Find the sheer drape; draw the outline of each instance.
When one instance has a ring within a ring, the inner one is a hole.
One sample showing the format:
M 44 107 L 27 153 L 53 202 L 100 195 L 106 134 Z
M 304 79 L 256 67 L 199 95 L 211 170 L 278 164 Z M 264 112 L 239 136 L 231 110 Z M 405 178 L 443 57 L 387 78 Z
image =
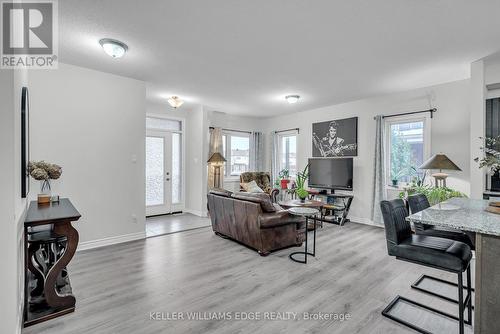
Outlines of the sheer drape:
M 278 134 L 274 131 L 272 131 L 270 135 L 271 139 L 270 143 L 271 147 L 271 181 L 273 185 L 275 181 L 278 177 L 279 171 L 279 159 L 278 152 L 279 138 Z
M 384 135 L 384 121 L 383 116 L 379 115 L 375 117 L 376 121 L 375 153 L 374 160 L 373 196 L 372 209 L 371 215 L 372 221 L 376 224 L 382 225 L 383 224 L 381 211 L 379 202 L 386 199 L 385 176 L 385 158 Z
M 250 171 L 254 171 L 259 172 L 263 171 L 264 167 L 264 149 L 263 134 L 260 132 L 254 132 L 251 134 L 250 143 L 251 147 L 250 148 Z
M 210 128 L 209 131 L 210 135 L 209 144 L 209 152 L 207 160 L 211 157 L 213 153 L 218 152 L 224 157 L 225 152 L 223 152 L 222 133 L 222 128 Z M 209 164 L 208 167 L 208 185 L 209 189 L 214 188 L 214 167 Z M 222 166 L 220 170 L 221 176 L 220 174 L 221 182 L 221 187 L 223 187 L 224 171 L 224 166 Z

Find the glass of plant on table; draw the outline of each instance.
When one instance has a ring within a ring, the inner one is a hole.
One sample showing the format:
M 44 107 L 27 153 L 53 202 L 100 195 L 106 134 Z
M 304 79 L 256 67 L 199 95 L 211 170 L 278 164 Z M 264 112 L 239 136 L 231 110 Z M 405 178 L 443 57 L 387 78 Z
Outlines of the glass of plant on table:
M 36 162 L 34 161 L 29 162 L 28 167 L 28 171 L 31 177 L 36 180 L 40 181 L 41 186 L 41 190 L 38 196 L 38 204 L 50 203 L 52 197 L 51 192 L 51 180 L 59 179 L 62 173 L 62 169 L 59 165 L 45 162 L 44 160 Z

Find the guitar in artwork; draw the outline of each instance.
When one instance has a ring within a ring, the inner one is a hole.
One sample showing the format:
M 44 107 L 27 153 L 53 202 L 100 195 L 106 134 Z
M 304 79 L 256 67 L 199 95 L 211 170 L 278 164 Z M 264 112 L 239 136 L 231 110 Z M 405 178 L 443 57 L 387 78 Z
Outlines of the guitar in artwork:
M 322 140 L 313 132 L 313 143 L 315 147 L 320 153 L 322 157 L 343 156 L 345 151 L 351 151 L 357 149 L 357 144 L 336 144 L 330 145 L 328 141 Z

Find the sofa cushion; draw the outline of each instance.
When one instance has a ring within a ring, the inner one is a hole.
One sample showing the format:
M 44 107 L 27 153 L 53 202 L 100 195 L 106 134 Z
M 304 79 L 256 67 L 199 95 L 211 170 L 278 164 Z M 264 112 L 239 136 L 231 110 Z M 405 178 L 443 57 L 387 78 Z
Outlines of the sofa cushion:
M 232 193 L 232 197 L 237 199 L 249 201 L 260 204 L 261 208 L 264 212 L 275 212 L 276 208 L 275 207 L 271 201 L 270 196 L 266 193 L 256 193 L 242 192 Z
M 245 172 L 240 175 L 240 183 L 246 183 L 250 182 L 254 180 L 257 184 L 264 192 L 269 193 L 271 192 L 272 188 L 270 181 L 270 174 L 266 172 Z
M 215 188 L 211 190 L 210 189 L 210 193 L 215 195 L 227 197 L 231 197 L 232 193 L 231 191 L 224 189 L 219 188 Z
M 263 193 L 264 191 L 259 187 L 255 181 L 250 181 L 252 182 L 244 183 L 240 183 L 240 184 L 245 191 L 251 193 Z

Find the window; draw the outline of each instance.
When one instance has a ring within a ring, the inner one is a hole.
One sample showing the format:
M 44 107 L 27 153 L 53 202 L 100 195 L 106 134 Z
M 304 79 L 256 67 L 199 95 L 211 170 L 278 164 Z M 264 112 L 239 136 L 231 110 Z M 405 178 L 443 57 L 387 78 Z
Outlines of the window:
M 284 169 L 288 169 L 290 177 L 295 177 L 297 173 L 297 133 L 285 133 L 278 135 L 278 150 L 277 155 L 279 160 L 279 164 L 278 169 L 280 171 Z
M 250 148 L 250 139 L 249 134 L 243 133 L 224 132 L 223 136 L 223 150 L 226 160 L 224 171 L 226 177 L 237 177 L 242 173 L 250 170 L 250 156 L 249 152 Z
M 429 157 L 430 149 L 430 122 L 425 118 L 414 118 L 400 119 L 402 118 L 392 121 L 388 121 L 386 125 L 386 139 L 387 147 L 386 151 L 387 159 L 386 173 L 388 183 L 395 185 L 399 182 L 409 183 L 418 175 L 423 176 L 423 171 L 417 168 Z

